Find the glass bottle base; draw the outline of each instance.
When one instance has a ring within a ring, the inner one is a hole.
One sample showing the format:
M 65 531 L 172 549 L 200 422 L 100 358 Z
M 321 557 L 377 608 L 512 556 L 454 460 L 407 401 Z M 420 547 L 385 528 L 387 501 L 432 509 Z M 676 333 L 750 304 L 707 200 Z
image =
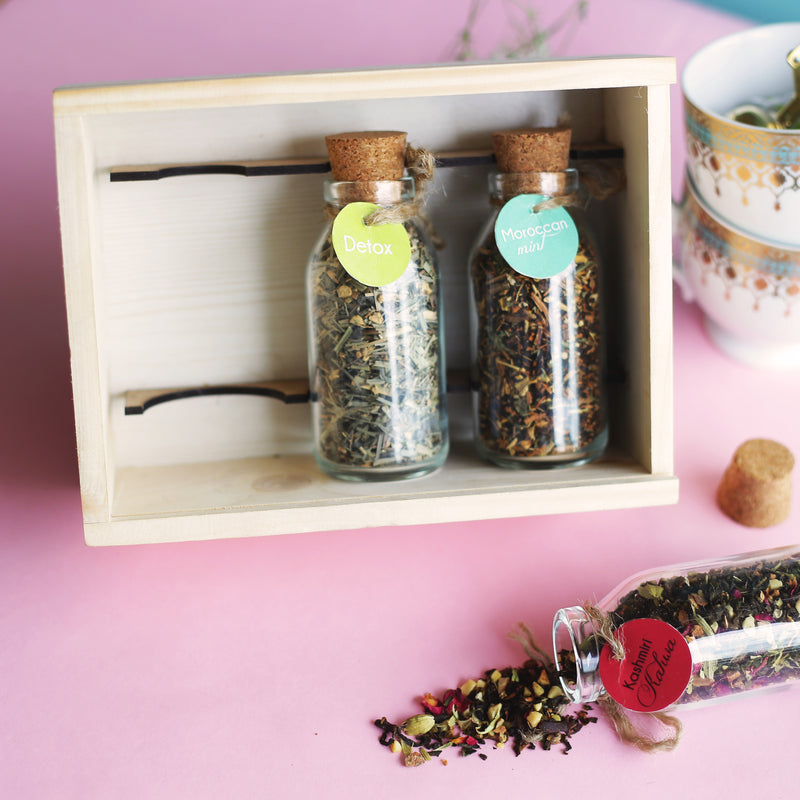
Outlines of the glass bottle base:
M 405 480 L 427 476 L 440 469 L 446 460 L 447 450 L 445 446 L 435 458 L 421 462 L 375 466 L 350 466 L 333 463 L 315 455 L 318 466 L 327 474 L 336 479 L 353 482 L 384 482 Z
M 490 450 L 479 439 L 476 444 L 479 455 L 486 460 L 498 466 L 511 469 L 530 470 L 555 469 L 585 465 L 599 458 L 604 452 L 608 442 L 608 432 L 606 429 L 585 447 L 574 451 L 535 456 L 514 456 Z

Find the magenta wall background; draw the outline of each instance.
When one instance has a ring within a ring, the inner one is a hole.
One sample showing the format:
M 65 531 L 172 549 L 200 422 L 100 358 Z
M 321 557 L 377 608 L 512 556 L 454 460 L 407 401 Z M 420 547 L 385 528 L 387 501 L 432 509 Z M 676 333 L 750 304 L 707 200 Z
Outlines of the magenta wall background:
M 674 507 L 454 525 L 422 526 L 174 545 L 89 550 L 82 538 L 63 304 L 50 91 L 66 84 L 446 61 L 467 12 L 468 0 L 327 3 L 311 2 L 144 0 L 124 4 L 98 0 L 6 0 L 0 4 L 0 356 L 0 798 L 352 798 L 565 796 L 672 798 L 678 781 L 688 798 L 708 790 L 741 798 L 768 791 L 771 798 L 792 797 L 788 763 L 795 757 L 797 695 L 765 697 L 686 714 L 685 742 L 671 755 L 645 756 L 625 748 L 602 723 L 578 736 L 571 755 L 490 752 L 486 763 L 473 758 L 406 771 L 379 744 L 370 720 L 383 714 L 399 720 L 415 710 L 412 699 L 521 658 L 505 634 L 522 618 L 546 635 L 554 609 L 605 591 L 632 571 L 654 565 L 787 543 L 796 537 L 793 521 L 756 534 L 729 521 L 714 506 L 713 491 L 736 445 L 755 435 L 773 436 L 800 453 L 795 403 L 800 384 L 796 375 L 763 373 L 733 364 L 710 347 L 695 310 L 676 297 L 676 457 L 682 500 Z M 589 0 L 589 17 L 555 47 L 556 55 L 674 54 L 680 67 L 700 45 L 751 23 L 681 0 Z M 499 0 L 492 1 L 478 31 L 483 55 L 510 36 Z M 673 92 L 674 192 L 678 195 L 682 168 L 682 124 L 677 86 Z

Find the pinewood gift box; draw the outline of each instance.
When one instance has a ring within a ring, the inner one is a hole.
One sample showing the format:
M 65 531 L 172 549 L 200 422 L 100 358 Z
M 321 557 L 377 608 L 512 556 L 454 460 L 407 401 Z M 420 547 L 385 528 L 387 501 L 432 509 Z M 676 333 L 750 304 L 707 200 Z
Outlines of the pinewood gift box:
M 678 489 L 673 460 L 669 85 L 676 80 L 673 58 L 627 57 L 419 67 L 60 88 L 54 94 L 57 170 L 81 494 L 86 542 L 93 545 L 162 542 L 526 516 L 674 503 Z M 446 244 L 440 253 L 444 285 L 451 449 L 445 466 L 435 474 L 414 480 L 382 483 L 342 482 L 321 473 L 311 454 L 304 283 L 305 262 L 323 226 L 322 184 L 326 177 L 324 136 L 341 130 L 404 129 L 411 143 L 431 149 L 441 162 L 426 210 Z M 610 447 L 602 459 L 581 467 L 533 471 L 502 469 L 479 460 L 472 443 L 471 399 L 459 377 L 469 365 L 467 253 L 489 210 L 487 195 L 492 130 L 549 123 L 568 114 L 576 159 L 617 159 L 625 174 L 624 188 L 591 208 L 603 255 L 608 305 Z

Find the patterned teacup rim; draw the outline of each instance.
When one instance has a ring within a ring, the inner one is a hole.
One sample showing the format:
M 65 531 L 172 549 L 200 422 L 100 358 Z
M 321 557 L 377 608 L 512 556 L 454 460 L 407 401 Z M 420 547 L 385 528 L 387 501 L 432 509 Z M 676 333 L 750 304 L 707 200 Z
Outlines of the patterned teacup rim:
M 752 27 L 714 40 L 694 53 L 685 65 L 681 75 L 681 92 L 686 101 L 710 121 L 724 123 L 726 133 L 736 136 L 736 132 L 752 130 L 756 127 L 732 120 L 727 115 L 736 107 L 765 98 L 791 96 L 794 86 L 793 73 L 786 61 L 786 55 L 800 44 L 800 22 L 784 22 Z M 758 129 L 768 137 L 792 132 L 785 130 Z
M 682 212 L 684 230 L 690 230 L 712 249 L 738 266 L 787 278 L 800 278 L 800 248 L 794 248 L 755 238 L 736 229 L 713 214 L 702 202 L 692 184 L 691 178 L 687 176 Z

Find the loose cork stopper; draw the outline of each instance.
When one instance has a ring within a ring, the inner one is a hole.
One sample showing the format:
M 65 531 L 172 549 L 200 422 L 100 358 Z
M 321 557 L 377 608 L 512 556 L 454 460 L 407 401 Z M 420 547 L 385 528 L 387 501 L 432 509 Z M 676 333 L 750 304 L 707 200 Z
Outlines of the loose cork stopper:
M 407 133 L 398 131 L 364 131 L 342 133 L 326 136 L 326 141 L 333 179 L 337 181 L 368 181 L 401 180 L 404 172 Z
M 794 457 L 786 447 L 774 441 L 766 439 L 752 439 L 739 446 L 723 476 L 717 492 L 717 502 L 724 513 L 741 524 L 750 527 L 769 527 L 785 520 L 789 514 L 791 502 L 791 473 L 794 466 Z
M 571 129 L 565 126 L 498 131 L 492 134 L 494 150 L 499 170 L 503 173 L 558 172 L 568 169 L 571 138 Z

